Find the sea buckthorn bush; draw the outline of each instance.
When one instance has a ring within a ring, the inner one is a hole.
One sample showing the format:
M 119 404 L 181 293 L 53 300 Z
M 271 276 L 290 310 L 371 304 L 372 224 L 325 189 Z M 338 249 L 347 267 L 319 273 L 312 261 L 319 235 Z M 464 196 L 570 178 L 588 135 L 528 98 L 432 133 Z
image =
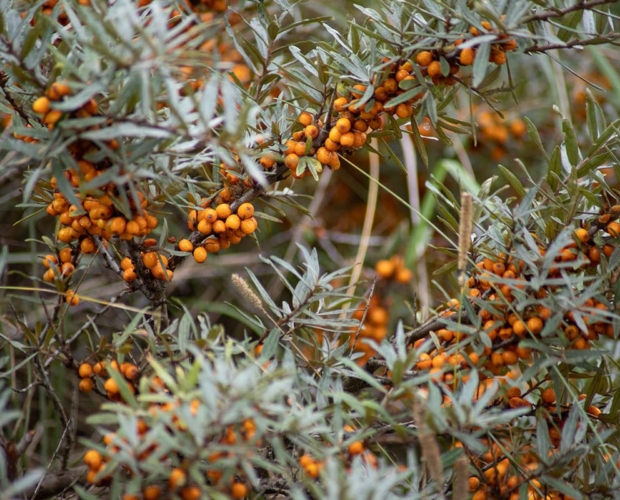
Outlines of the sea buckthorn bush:
M 478 2 L 177 0 L 48 0 L 40 2 L 0 1 L 0 196 L 2 212 L 0 266 L 0 500 L 56 498 L 158 500 L 295 498 L 576 500 L 620 498 L 619 308 L 615 300 L 620 278 L 620 74 L 616 68 L 620 10 L 614 0 Z

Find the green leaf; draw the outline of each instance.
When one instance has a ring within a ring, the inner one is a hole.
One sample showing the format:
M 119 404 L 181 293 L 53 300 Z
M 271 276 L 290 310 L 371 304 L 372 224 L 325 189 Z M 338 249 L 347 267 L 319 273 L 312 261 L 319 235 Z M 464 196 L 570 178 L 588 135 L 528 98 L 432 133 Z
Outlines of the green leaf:
M 472 85 L 477 88 L 480 84 L 484 81 L 489 63 L 488 61 L 490 53 L 491 43 L 484 43 L 479 46 L 476 52 L 476 56 L 474 60 L 473 69 L 473 81 Z
M 529 138 L 533 141 L 543 155 L 546 161 L 548 162 L 549 158 L 544 148 L 536 127 L 532 121 L 525 115 L 523 118 L 526 125 Z
M 510 184 L 521 197 L 525 196 L 526 192 L 522 184 L 514 174 L 509 170 L 502 165 L 498 165 L 499 170 L 506 178 Z
M 561 158 L 561 154 L 559 146 L 556 146 L 553 151 L 548 163 L 547 172 L 547 182 L 554 193 L 558 186 L 558 182 L 561 178 L 562 170 Z
M 411 118 L 411 126 L 412 132 L 411 136 L 414 142 L 415 148 L 419 154 L 423 164 L 428 170 L 429 164 L 428 153 L 427 153 L 423 140 L 419 131 L 418 125 L 414 113 Z
M 566 152 L 571 165 L 576 166 L 580 160 L 579 155 L 579 150 L 577 137 L 574 129 L 570 121 L 567 118 L 563 119 L 562 128 L 565 135 L 564 141 L 566 148 Z

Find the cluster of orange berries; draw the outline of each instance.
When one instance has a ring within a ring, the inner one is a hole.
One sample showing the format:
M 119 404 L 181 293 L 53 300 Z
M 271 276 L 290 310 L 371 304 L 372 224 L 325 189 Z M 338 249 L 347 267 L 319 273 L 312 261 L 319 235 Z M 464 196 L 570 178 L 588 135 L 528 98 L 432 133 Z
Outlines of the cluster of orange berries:
M 352 346 L 354 342 L 354 350 L 365 354 L 356 362 L 362 365 L 375 354 L 375 350 L 363 339 L 369 339 L 381 343 L 386 336 L 388 331 L 389 314 L 383 299 L 384 288 L 389 285 L 392 280 L 398 283 L 407 284 L 412 280 L 412 272 L 404 266 L 403 259 L 399 256 L 394 256 L 390 259 L 379 260 L 375 266 L 375 271 L 378 278 L 375 293 L 371 299 L 367 309 L 364 304 L 360 304 L 352 316 L 356 320 L 363 321 L 359 331 L 359 338 L 356 343 L 357 328 L 353 330 L 350 340 Z
M 89 392 L 94 389 L 95 384 L 94 379 L 95 375 L 101 379 L 102 386 L 108 398 L 112 401 L 121 401 L 120 390 L 116 381 L 111 377 L 106 378 L 109 370 L 114 370 L 122 375 L 126 380 L 128 389 L 131 393 L 135 393 L 136 389 L 134 385 L 138 378 L 140 371 L 138 367 L 132 363 L 126 362 L 119 364 L 115 359 L 110 362 L 104 361 L 97 362 L 93 364 L 86 362 L 82 363 L 78 368 L 78 374 L 81 380 L 78 387 L 81 392 Z
M 68 280 L 74 272 L 77 259 L 77 254 L 71 247 L 67 246 L 59 250 L 57 255 L 51 254 L 45 255 L 42 260 L 42 263 L 46 269 L 43 275 L 43 280 L 47 282 L 54 282 L 55 279 Z M 70 305 L 75 306 L 79 304 L 80 300 L 79 296 L 72 289 L 65 289 L 65 296 L 66 302 Z
M 65 97 L 71 94 L 71 90 L 68 84 L 63 82 L 54 82 L 45 93 L 45 95 L 38 98 L 33 102 L 32 107 L 33 112 L 42 116 L 43 123 L 52 131 L 63 116 L 64 112 L 53 107 L 53 103 L 60 101 Z M 78 118 L 87 118 L 92 116 L 97 113 L 98 107 L 97 102 L 93 99 L 91 99 L 71 114 Z
M 521 498 L 520 494 L 521 486 L 527 482 L 527 500 L 575 500 L 570 496 L 548 487 L 536 478 L 536 473 L 541 464 L 538 456 L 532 450 L 514 450 L 512 440 L 507 437 L 489 443 L 488 439 L 484 438 L 480 441 L 488 447 L 485 452 L 477 455 L 473 460 L 472 464 L 479 470 L 479 474 L 469 477 L 468 484 L 473 500 L 489 500 L 499 498 L 510 500 L 517 500 Z M 513 450 L 513 452 L 510 460 L 505 454 L 505 450 Z M 554 449 L 549 449 L 549 459 L 553 461 Z M 454 447 L 463 448 L 463 443 L 457 442 Z M 559 433 L 556 427 L 551 427 L 548 431 L 555 431 Z M 511 465 L 511 459 L 517 461 L 518 465 Z M 557 443 L 552 445 L 557 448 Z
M 56 177 L 52 177 L 51 182 L 54 200 L 47 205 L 46 212 L 53 217 L 58 217 L 63 228 L 59 229 L 57 236 L 58 241 L 69 243 L 78 239 L 80 251 L 85 254 L 94 253 L 97 248 L 91 236 L 100 236 L 104 241 L 116 236 L 124 240 L 130 240 L 137 236 L 147 236 L 158 224 L 158 219 L 146 211 L 147 201 L 142 193 L 138 191 L 139 207 L 130 199 L 131 210 L 138 214 L 129 220 L 115 208 L 114 203 L 116 187 L 112 182 L 107 188 L 105 194 L 83 196 L 80 205 L 71 205 L 63 193 L 58 190 Z M 73 188 L 79 189 L 80 184 L 90 178 L 100 175 L 103 171 L 97 170 L 92 163 L 80 159 L 78 163 L 80 174 L 71 168 L 63 173 Z M 76 197 L 80 198 L 80 194 L 76 192 Z
M 223 477 L 222 469 L 217 465 L 218 461 L 225 460 L 233 457 L 235 452 L 217 451 L 208 456 L 205 478 L 209 484 L 228 494 L 234 499 L 243 499 L 248 495 L 249 489 L 245 481 L 241 480 L 244 474 L 241 468 L 236 471 L 235 478 L 226 483 L 222 481 Z M 107 447 L 105 455 L 93 449 L 86 451 L 84 459 L 89 468 L 88 481 L 93 484 L 106 485 L 109 478 L 100 474 L 106 464 L 119 449 L 120 439 L 124 447 L 128 446 L 128 441 L 111 432 L 103 437 L 103 444 Z M 168 495 L 176 494 L 183 500 L 197 500 L 206 496 L 203 488 L 189 477 L 186 464 L 182 463 L 169 471 L 167 479 Z M 217 442 L 218 447 L 234 446 L 241 441 L 260 447 L 261 441 L 256 435 L 256 425 L 253 419 L 245 419 L 237 425 L 230 425 L 226 427 L 221 438 Z M 84 384 L 93 387 L 92 377 L 96 374 L 103 375 L 106 369 L 106 362 L 100 362 L 93 366 L 87 363 L 80 365 L 79 374 L 82 379 L 80 383 L 80 390 Z M 122 499 L 155 500 L 168 497 L 163 487 L 153 484 L 142 488 L 142 496 L 127 494 Z M 135 365 L 128 363 L 119 364 L 112 360 L 108 369 L 114 369 L 123 374 L 130 384 L 137 381 L 139 370 Z M 153 418 L 171 411 L 181 404 L 178 399 L 162 403 L 149 403 L 149 413 Z M 103 385 L 108 397 L 111 401 L 122 401 L 116 384 L 112 378 L 108 378 Z M 169 431 L 187 431 L 187 425 L 176 414 L 166 424 Z M 159 377 L 154 377 L 149 382 L 150 392 L 170 394 L 164 383 Z M 151 429 L 143 417 L 136 420 L 136 431 L 138 436 L 143 436 Z M 158 444 L 153 444 L 136 455 L 140 462 L 145 460 L 158 449 Z M 201 403 L 197 398 L 188 403 L 192 417 L 196 417 Z
M 363 322 L 359 329 L 359 338 L 356 339 L 358 328 L 353 329 L 350 338 L 350 342 L 356 352 L 364 352 L 364 355 L 356 360 L 358 364 L 362 365 L 377 352 L 365 341 L 366 339 L 381 343 L 388 333 L 389 314 L 386 308 L 382 306 L 382 302 L 377 293 L 371 299 L 367 309 L 362 303 L 352 315 L 353 319 Z
M 220 203 L 213 208 L 209 206 L 209 202 L 202 202 L 203 210 L 192 209 L 189 213 L 188 228 L 192 231 L 199 231 L 206 239 L 199 245 L 195 245 L 188 239 L 183 239 L 178 242 L 178 250 L 185 252 L 192 252 L 195 261 L 199 263 L 205 262 L 209 253 L 217 252 L 221 249 L 227 249 L 232 244 L 238 244 L 244 237 L 253 233 L 258 228 L 258 223 L 254 215 L 254 206 L 250 203 L 242 203 L 234 214 L 230 204 L 226 203 Z
M 140 254 L 141 263 L 145 270 L 149 272 L 156 279 L 163 281 L 171 281 L 174 274 L 172 270 L 168 268 L 169 261 L 166 255 L 155 251 L 142 251 Z M 120 262 L 120 266 L 123 272 L 123 278 L 126 282 L 131 283 L 137 279 L 138 275 L 134 262 L 128 257 L 123 257 Z M 143 242 L 144 246 L 154 245 L 157 242 L 153 239 L 148 239 Z
M 484 258 L 478 262 L 473 274 L 467 281 L 467 298 L 480 306 L 481 334 L 488 337 L 488 342 L 476 349 L 465 341 L 470 335 L 457 329 L 441 328 L 434 332 L 437 341 L 428 347 L 429 352 L 420 352 L 416 366 L 418 370 L 430 372 L 432 380 L 457 385 L 468 380 L 467 368 L 472 367 L 483 369 L 480 373 L 480 395 L 496 380 L 506 381 L 518 376 L 517 364 L 519 360 L 527 362 L 531 357 L 532 349 L 521 346 L 520 341 L 531 337 L 540 337 L 553 311 L 540 302 L 556 290 L 557 285 L 543 287 L 536 291 L 526 290 L 527 278 L 524 274 L 524 263 L 500 253 L 496 258 Z M 585 350 L 590 348 L 590 342 L 598 339 L 601 334 L 614 339 L 614 325 L 604 316 L 609 307 L 599 299 L 587 298 L 579 308 L 566 312 L 559 328 L 565 338 L 567 349 Z M 583 264 L 574 268 L 563 267 L 565 273 L 577 272 L 584 267 L 599 265 L 601 251 L 592 241 L 590 233 L 584 228 L 577 228 L 574 233 L 574 241 L 561 250 L 555 259 L 556 263 L 577 261 L 581 252 Z M 516 387 L 510 387 L 506 401 L 511 408 L 532 406 L 530 402 L 521 397 L 521 391 Z M 510 307 L 516 293 L 532 295 L 533 303 L 518 315 Z M 443 315 L 452 315 L 460 307 L 459 301 L 452 299 Z M 615 248 L 612 244 L 604 244 L 603 253 L 609 257 Z M 611 235 L 617 224 L 620 236 L 620 223 L 607 222 L 607 230 Z M 414 348 L 421 349 L 428 339 L 422 337 L 414 342 Z M 560 270 L 552 267 L 549 272 L 550 277 L 560 276 Z M 546 403 L 555 398 L 549 391 L 541 400 Z M 595 406 L 586 410 L 593 415 L 601 412 Z M 608 220 L 605 214 L 599 218 L 599 227 Z M 545 256 L 546 249 L 539 245 L 540 256 Z M 580 322 L 576 321 L 575 314 L 580 314 Z
M 405 267 L 403 259 L 399 256 L 393 256 L 392 258 L 379 260 L 374 267 L 378 278 L 385 280 L 392 280 L 402 284 L 407 284 L 411 282 L 413 275 L 412 271 Z
M 233 456 L 233 452 L 218 451 L 209 455 L 209 465 L 213 467 L 208 469 L 206 473 L 207 477 L 211 484 L 220 487 L 224 491 L 228 491 L 233 499 L 239 499 L 244 498 L 248 492 L 248 488 L 244 482 L 237 480 L 233 480 L 229 485 L 220 484 L 222 479 L 223 473 L 215 464 L 219 461 Z M 251 443 L 256 446 L 260 446 L 261 440 L 256 438 L 256 425 L 252 419 L 246 419 L 240 425 L 236 433 L 234 426 L 227 426 L 224 436 L 219 439 L 219 444 L 233 446 L 240 441 Z M 237 477 L 243 477 L 243 471 L 239 468 L 237 471 Z
M 328 166 L 337 171 L 340 167 L 340 159 L 336 153 L 337 147 L 329 147 L 329 138 L 325 140 L 325 145 L 316 148 L 315 141 L 319 138 L 323 125 L 321 121 L 316 121 L 309 112 L 305 111 L 298 116 L 298 122 L 303 128 L 293 133 L 292 139 L 286 141 L 283 153 L 285 166 L 292 172 L 293 177 L 298 178 L 312 175 L 310 171 L 306 166 L 307 157 L 315 157 L 321 165 L 317 172 L 322 171 L 322 166 Z M 365 136 L 355 135 L 350 122 L 346 123 L 342 122 L 333 128 L 330 134 L 340 130 L 350 136 L 350 147 L 361 147 L 365 141 Z M 261 163 L 264 168 L 271 168 L 276 161 L 271 154 L 261 158 Z M 354 141 L 357 136 L 358 142 Z
M 490 111 L 482 111 L 475 117 L 479 128 L 481 143 L 491 145 L 491 157 L 495 160 L 499 160 L 506 155 L 507 151 L 506 145 L 510 137 L 520 141 L 526 136 L 526 126 L 523 120 L 519 118 L 515 118 L 510 120 L 503 120 L 498 113 L 494 113 Z
M 504 33 L 500 33 L 492 27 L 491 23 L 487 21 L 482 21 L 481 24 L 485 31 L 486 32 L 481 34 L 489 34 L 498 33 L 498 41 L 492 44 L 489 56 L 489 62 L 492 62 L 498 65 L 506 64 L 507 58 L 506 52 L 517 50 L 517 42 Z M 466 65 L 466 63 L 473 64 L 476 55 L 475 48 L 467 48 L 462 50 L 460 56 L 461 64 Z M 470 32 L 473 36 L 477 36 L 481 35 L 480 31 L 475 27 L 471 27 Z
M 363 441 L 359 440 L 355 440 L 348 445 L 346 449 L 346 455 L 341 456 L 343 463 L 350 463 L 356 457 L 360 457 L 365 463 L 374 468 L 377 468 L 377 459 L 375 454 L 366 448 Z M 309 478 L 314 479 L 318 478 L 325 465 L 324 461 L 316 460 L 310 453 L 305 453 L 299 457 L 299 463 L 304 472 Z M 344 431 L 349 433 L 355 430 L 351 425 L 344 425 Z
M 302 157 L 315 157 L 322 166 L 328 166 L 336 170 L 340 167 L 338 151 L 351 151 L 363 147 L 367 140 L 367 132 L 380 129 L 385 125 L 385 114 L 394 115 L 401 119 L 412 117 L 414 104 L 423 96 L 422 90 L 405 99 L 398 98 L 416 86 L 414 63 L 405 59 L 399 63 L 393 63 L 387 76 L 381 82 L 375 77 L 374 92 L 370 99 L 362 99 L 368 89 L 365 85 L 357 84 L 350 88 L 343 84 L 338 85 L 338 93 L 333 105 L 337 115 L 334 120 L 329 116 L 327 125 L 329 134 L 320 145 L 317 140 L 321 135 L 324 124 L 306 111 L 299 114 L 298 121 L 302 129 L 294 132 L 292 138 L 286 141 L 282 153 L 285 165 L 292 171 L 295 178 L 311 175 Z M 461 49 L 459 59 L 447 56 L 443 60 L 449 61 L 447 75 L 442 65 L 443 51 L 436 50 L 425 50 L 417 53 L 414 59 L 422 76 L 429 76 L 434 84 L 452 85 L 456 83 L 454 76 L 458 73 L 459 67 L 472 64 L 476 49 L 470 48 Z M 515 50 L 516 42 L 500 34 L 500 42 L 492 45 L 490 60 L 500 65 L 505 62 L 505 50 Z M 268 152 L 261 159 L 262 166 L 267 170 L 277 162 L 277 155 Z M 490 24 L 484 21 L 483 26 L 490 30 Z

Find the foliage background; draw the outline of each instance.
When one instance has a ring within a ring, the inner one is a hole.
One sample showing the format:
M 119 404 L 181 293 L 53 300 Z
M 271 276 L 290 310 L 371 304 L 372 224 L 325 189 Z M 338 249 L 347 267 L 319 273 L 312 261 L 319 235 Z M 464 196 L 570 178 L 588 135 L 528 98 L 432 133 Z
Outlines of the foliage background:
M 236 272 L 254 286 L 250 272 L 262 283 L 261 301 L 292 302 L 291 289 L 300 280 L 274 256 L 311 274 L 336 273 L 320 286 L 335 313 L 324 319 L 332 329 L 351 327 L 339 309 L 348 306 L 337 294 L 351 292 L 346 267 L 364 262 L 354 283 L 357 298 L 379 291 L 389 300 L 389 334 L 406 335 L 401 323 L 412 328 L 432 316 L 436 306 L 461 295 L 456 268 L 457 229 L 450 222 L 459 220 L 459 191 L 496 193 L 498 208 L 548 179 L 550 152 L 570 134 L 567 122 L 573 126 L 576 143 L 567 146 L 589 150 L 592 113 L 586 115 L 586 101 L 612 124 L 620 111 L 619 51 L 613 41 L 619 6 L 595 6 L 583 17 L 565 16 L 548 27 L 550 40 L 565 25 L 568 39 L 580 36 L 592 27 L 611 38 L 581 49 L 509 54 L 509 71 L 504 67 L 486 101 L 462 89 L 440 111 L 474 130 L 474 135 L 447 133 L 453 145 L 440 141 L 427 122 L 420 122 L 429 166 L 405 134 L 399 141 L 393 130 L 381 139 L 378 191 L 367 176 L 377 168 L 367 150 L 357 151 L 336 173 L 325 169 L 320 179 L 285 180 L 276 185 L 277 193 L 256 202 L 256 209 L 265 214 L 256 237 L 198 264 L 187 258 L 166 290 L 177 343 L 167 347 L 184 356 L 197 339 L 210 340 L 216 364 L 254 348 L 252 342 L 271 331 L 266 318 L 229 279 Z M 230 71 L 236 62 L 226 60 L 235 47 L 219 22 L 205 22 L 188 42 L 180 28 L 166 40 L 156 35 L 166 30 L 165 3 L 131 48 L 117 41 L 136 2 L 117 2 L 108 24 L 74 2 L 66 3 L 84 30 L 64 30 L 52 58 L 35 49 L 28 57 L 42 60 L 34 82 L 27 80 L 20 91 L 13 86 L 19 67 L 10 46 L 14 40 L 49 48 L 59 27 L 28 4 L 3 2 L 2 58 L 13 70 L 4 74 L 2 112 L 13 117 L 11 125 L 5 118 L 0 176 L 2 299 L 0 307 L 3 357 L 2 378 L 7 378 L 6 407 L 22 410 L 3 430 L 5 442 L 20 442 L 32 429 L 35 440 L 20 459 L 20 470 L 49 467 L 58 445 L 66 441 L 55 404 L 45 387 L 29 385 L 41 377 L 28 351 L 21 350 L 29 333 L 45 330 L 54 299 L 42 289 L 40 258 L 48 252 L 42 236 L 53 238 L 54 228 L 41 203 L 30 198 L 35 186 L 44 188 L 55 168 L 65 168 L 61 138 L 48 142 L 55 147 L 37 156 L 10 136 L 23 122 L 7 97 L 30 103 L 46 83 L 62 76 L 74 83 L 76 102 L 101 95 L 105 117 L 135 112 L 147 100 L 146 80 L 156 96 L 173 95 L 183 83 L 181 68 L 192 67 L 199 72 Z M 176 112 L 162 113 L 166 127 L 175 127 L 174 147 L 156 134 L 158 127 L 132 120 L 108 128 L 99 138 L 136 137 L 130 148 L 145 147 L 130 168 L 134 179 L 152 185 L 161 221 L 156 237 L 187 236 L 187 191 L 207 189 L 204 166 L 214 159 L 213 150 L 195 148 L 186 137 L 194 132 L 184 124 L 185 101 L 179 99 Z M 86 297 L 76 308 L 63 309 L 55 324 L 68 336 L 83 327 L 84 335 L 72 347 L 72 363 L 88 357 L 106 342 L 116 342 L 112 351 L 123 352 L 124 341 L 163 332 L 135 312 L 151 305 L 137 292 L 97 313 L 126 286 L 97 259 L 81 261 L 80 294 Z M 339 48 L 333 38 L 354 26 L 369 27 L 368 12 L 350 5 L 310 0 L 291 6 L 291 17 L 280 14 L 289 4 L 240 2 L 234 7 L 256 27 L 269 16 L 282 15 L 282 27 L 298 21 L 298 27 L 281 33 L 269 72 L 286 75 L 291 86 L 302 87 L 291 68 L 305 70 L 291 55 L 296 46 L 303 55 L 317 47 L 328 53 Z M 387 478 L 403 462 L 414 472 L 414 479 L 404 473 L 393 481 L 426 485 L 393 494 L 438 494 L 425 475 L 420 479 L 416 452 L 397 448 L 377 454 L 385 459 L 375 473 L 354 462 L 352 475 L 345 475 L 345 462 L 336 460 L 324 482 L 295 490 L 299 496 L 328 497 L 331 487 L 372 489 L 377 477 Z M 72 418 L 75 447 L 70 450 L 70 463 L 78 463 L 87 440 L 98 441 L 97 426 L 113 424 L 116 415 L 87 421 L 85 416 L 98 414 L 101 395 L 79 393 L 73 364 L 55 361 L 49 364 L 49 383 Z M 319 452 L 317 434 L 336 445 L 344 436 L 337 426 L 355 419 L 361 440 L 373 435 L 378 424 L 396 426 L 371 417 L 381 399 L 362 392 L 358 400 L 320 414 L 324 427 L 303 429 L 297 448 Z M 616 401 L 616 342 L 603 343 L 604 359 L 588 375 L 588 402 L 599 393 L 607 402 Z M 374 263 L 399 255 L 415 276 L 408 284 L 376 284 Z M 252 150 L 243 121 L 224 115 L 226 133 L 207 137 L 214 147 Z M 616 135 L 603 145 L 612 155 L 593 166 L 605 174 L 601 197 L 613 206 L 618 182 Z M 264 100 L 260 118 L 293 127 L 294 113 L 280 102 Z M 338 360 L 332 352 L 319 366 L 334 364 L 333 378 L 366 376 L 354 365 Z M 21 25 L 17 36 L 9 9 L 33 12 L 39 32 Z M 289 389 L 315 383 L 287 370 L 282 376 L 269 375 Z M 252 380 L 262 363 L 240 363 L 240 373 L 221 384 Z M 228 54 L 208 54 L 199 50 L 200 44 L 218 38 L 226 39 Z M 312 390 L 304 410 L 321 409 L 321 392 L 334 389 L 327 383 Z M 271 416 L 280 434 L 292 440 L 296 427 L 285 427 L 286 411 Z M 252 27 L 242 23 L 234 27 L 246 52 L 253 42 Z M 302 314 L 290 327 L 302 338 L 310 338 L 311 322 Z M 581 196 L 576 222 L 595 215 L 592 200 Z M 535 38 L 526 24 L 513 30 L 522 45 Z M 443 428 L 439 416 L 432 431 L 455 439 L 458 430 Z M 547 153 L 541 152 L 532 133 L 528 134 L 525 118 L 531 120 Z M 199 379 L 205 393 L 216 392 L 216 383 L 205 375 Z M 604 436 L 612 443 L 599 453 L 618 457 L 612 432 Z M 295 114 L 310 107 L 293 89 Z M 493 217 L 485 213 L 476 232 L 482 237 Z M 402 352 L 394 355 L 410 369 L 416 357 Z M 428 412 L 436 416 L 448 410 L 432 400 Z M 430 41 L 410 35 L 415 49 L 428 47 Z M 604 372 L 605 390 L 595 388 L 594 374 Z M 488 428 L 509 419 L 490 412 Z M 413 377 L 403 391 L 429 382 Z M 514 2 L 513 10 L 535 8 L 530 2 Z M 229 98 L 240 102 L 248 96 L 230 89 Z M 526 216 L 536 218 L 540 205 L 526 197 L 535 207 Z M 262 90 L 253 83 L 247 93 L 259 97 Z M 449 471 L 456 458 L 444 455 L 444 465 Z M 470 255 L 473 261 L 490 249 L 482 247 Z M 279 363 L 301 363 L 279 353 Z M 569 204 L 566 193 L 555 192 L 558 201 Z M 510 7 L 500 2 L 492 6 L 500 13 Z M 280 194 L 291 188 L 295 194 L 284 201 Z M 396 8 L 401 2 L 384 2 L 384 9 Z M 486 16 L 485 7 L 476 5 L 475 14 Z M 165 351 L 154 344 L 140 350 Z M 242 415 L 253 402 L 245 397 Z M 147 128 L 152 132 L 150 139 L 139 136 Z M 272 404 L 266 394 L 257 404 Z M 592 190 L 592 177 L 582 186 Z M 396 415 L 411 414 L 407 406 Z M 419 428 L 402 431 L 418 435 Z M 369 0 L 367 8 L 381 8 Z M 433 12 L 428 1 L 421 8 Z M 284 270 L 286 280 L 273 268 Z M 86 319 L 98 315 L 93 325 Z

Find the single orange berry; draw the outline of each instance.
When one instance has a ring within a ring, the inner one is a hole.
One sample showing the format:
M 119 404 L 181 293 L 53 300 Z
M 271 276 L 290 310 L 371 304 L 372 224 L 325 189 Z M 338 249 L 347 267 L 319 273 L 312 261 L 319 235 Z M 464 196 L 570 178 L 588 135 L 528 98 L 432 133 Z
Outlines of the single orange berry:
M 117 384 L 115 380 L 111 378 L 110 378 L 106 380 L 104 384 L 104 388 L 108 394 L 112 394 L 113 395 L 118 393 L 119 389 Z
M 312 115 L 308 112 L 304 111 L 299 115 L 298 119 L 301 124 L 305 127 L 312 124 L 313 120 L 313 119 Z
M 92 377 L 93 375 L 93 367 L 88 363 L 83 363 L 79 366 L 78 371 L 78 373 L 80 377 L 81 378 L 85 378 Z
M 44 115 L 50 111 L 50 101 L 48 97 L 43 96 L 35 100 L 32 106 L 33 111 L 38 114 Z
M 419 53 L 418 53 L 416 57 L 416 61 L 419 65 L 424 66 L 428 66 L 433 60 L 433 54 L 429 51 L 423 51 Z
M 339 119 L 338 119 L 335 126 L 338 131 L 342 134 L 345 134 L 351 130 L 352 126 L 352 124 L 350 120 L 346 118 L 341 118 Z
M 548 388 L 543 391 L 542 395 L 542 399 L 545 403 L 550 405 L 555 403 L 556 401 L 556 396 L 555 392 L 553 388 Z
M 184 484 L 186 480 L 186 473 L 182 469 L 176 468 L 171 471 L 169 478 L 169 486 L 171 490 L 176 490 Z
M 297 168 L 299 161 L 299 157 L 297 154 L 293 153 L 286 156 L 284 162 L 286 167 L 290 169 L 290 170 L 294 170 Z
M 237 499 L 241 499 L 245 498 L 248 492 L 248 488 L 242 483 L 238 482 L 234 482 L 231 488 L 231 494 L 232 498 Z
M 352 455 L 359 455 L 363 453 L 364 451 L 364 445 L 362 441 L 355 441 L 349 445 L 348 450 L 349 454 Z
M 219 219 L 223 219 L 224 220 L 230 215 L 231 215 L 232 211 L 229 204 L 225 203 L 222 203 L 215 208 L 215 210 Z
M 207 250 L 203 247 L 196 247 L 193 252 L 193 256 L 195 261 L 198 263 L 203 263 L 206 261 L 207 257 Z
M 460 57 L 459 56 L 460 63 L 461 65 L 466 66 L 472 65 L 474 61 L 475 55 L 475 51 L 472 47 L 468 47 L 466 48 L 461 50 Z
M 179 241 L 178 246 L 180 251 L 187 252 L 192 252 L 194 248 L 193 243 L 188 239 L 183 239 Z
M 160 498 L 161 492 L 160 488 L 158 486 L 152 485 L 153 486 L 148 486 L 144 488 L 142 493 L 143 495 L 143 499 L 146 500 L 157 500 Z
M 78 384 L 78 388 L 80 392 L 84 392 L 84 393 L 92 391 L 94 387 L 94 383 L 92 379 L 88 378 L 82 378 Z
M 98 470 L 102 464 L 102 456 L 98 451 L 94 450 L 88 450 L 85 454 L 83 459 L 85 464 L 92 470 Z
M 200 488 L 197 486 L 187 486 L 181 489 L 180 495 L 183 500 L 199 500 L 203 497 Z
M 239 207 L 237 211 L 237 215 L 243 220 L 248 219 L 254 215 L 254 206 L 250 203 L 244 203 L 239 206 Z

